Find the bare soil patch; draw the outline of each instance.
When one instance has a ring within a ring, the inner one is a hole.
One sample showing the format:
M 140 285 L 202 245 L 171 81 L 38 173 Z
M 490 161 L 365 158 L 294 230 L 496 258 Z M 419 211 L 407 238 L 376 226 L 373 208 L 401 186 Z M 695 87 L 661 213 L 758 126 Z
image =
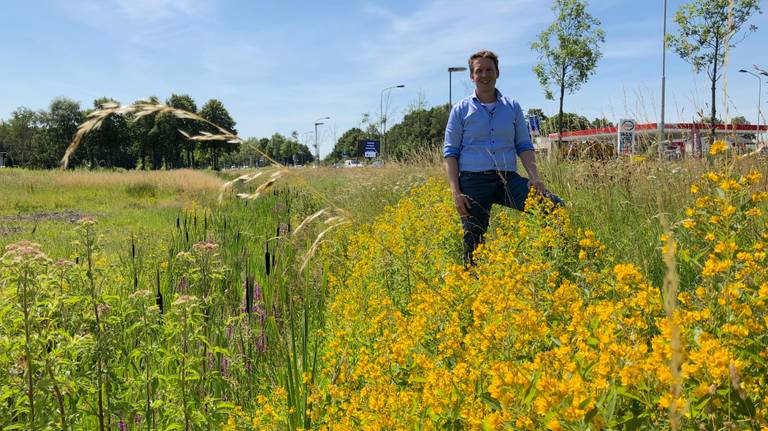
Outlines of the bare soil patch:
M 73 223 L 87 215 L 76 211 L 68 210 L 63 211 L 41 212 L 26 214 L 0 216 L 0 223 L 7 222 L 53 221 L 63 221 Z M 0 226 L 1 230 L 4 226 Z

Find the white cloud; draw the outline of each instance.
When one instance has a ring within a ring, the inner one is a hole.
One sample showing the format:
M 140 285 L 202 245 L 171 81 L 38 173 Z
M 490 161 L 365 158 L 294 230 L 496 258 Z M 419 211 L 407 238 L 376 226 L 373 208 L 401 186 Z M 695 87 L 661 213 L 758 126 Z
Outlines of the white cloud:
M 443 1 L 437 0 L 425 4 L 404 15 L 398 15 L 378 7 L 370 7 L 365 10 L 387 21 L 381 33 L 364 38 L 361 42 L 362 50 L 380 79 L 394 80 L 426 75 L 434 72 L 435 67 L 448 67 L 456 63 L 463 64 L 470 53 L 480 49 L 491 49 L 499 54 L 504 65 L 527 63 L 531 61 L 528 45 L 533 33 L 532 29 L 548 19 L 547 15 L 530 13 L 536 6 L 537 2 L 530 0 L 516 0 L 490 1 L 480 4 L 457 0 Z

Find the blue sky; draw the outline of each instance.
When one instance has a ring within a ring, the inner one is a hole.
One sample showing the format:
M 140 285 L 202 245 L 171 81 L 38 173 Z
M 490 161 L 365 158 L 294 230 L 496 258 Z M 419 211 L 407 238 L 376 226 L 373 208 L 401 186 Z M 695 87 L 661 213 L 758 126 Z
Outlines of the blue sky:
M 549 1 L 520 0 L 454 1 L 325 1 L 79 0 L 5 0 L 0 13 L 0 119 L 7 119 L 18 106 L 44 110 L 53 98 L 63 96 L 78 100 L 83 107 L 91 107 L 94 99 L 105 95 L 126 103 L 152 95 L 165 99 L 172 93 L 190 94 L 200 106 L 212 97 L 221 100 L 233 116 L 241 137 L 265 137 L 277 132 L 287 135 L 296 130 L 304 143 L 314 142 L 311 132 L 316 118 L 331 116 L 319 130 L 321 155 L 330 151 L 334 141 L 348 129 L 359 125 L 363 112 L 378 116 L 382 88 L 403 83 L 405 88 L 391 90 L 389 127 L 400 119 L 407 107 L 422 97 L 428 106 L 448 102 L 448 66 L 465 66 L 468 55 L 479 49 L 491 49 L 499 54 L 501 74 L 497 87 L 506 95 L 516 98 L 524 108 L 540 107 L 549 115 L 557 112 L 557 101 L 547 101 L 531 70 L 537 59 L 529 44 L 553 19 Z M 593 0 L 588 10 L 603 23 L 606 41 L 596 75 L 575 94 L 565 96 L 565 110 L 590 117 L 635 118 L 641 122 L 657 121 L 660 101 L 662 1 Z M 752 70 L 752 63 L 768 69 L 768 20 L 765 14 L 754 16 L 751 22 L 759 27 L 731 52 L 727 72 L 729 115 L 744 115 L 753 123 L 757 121 L 757 78 L 736 72 L 742 68 Z M 708 78 L 667 50 L 667 122 L 688 121 L 709 102 Z M 453 73 L 453 100 L 470 93 L 473 86 L 466 73 Z M 682 1 L 669 0 L 668 32 L 676 29 L 671 18 Z M 763 80 L 763 112 L 768 111 L 768 80 Z M 718 112 L 724 108 L 722 82 L 718 91 Z

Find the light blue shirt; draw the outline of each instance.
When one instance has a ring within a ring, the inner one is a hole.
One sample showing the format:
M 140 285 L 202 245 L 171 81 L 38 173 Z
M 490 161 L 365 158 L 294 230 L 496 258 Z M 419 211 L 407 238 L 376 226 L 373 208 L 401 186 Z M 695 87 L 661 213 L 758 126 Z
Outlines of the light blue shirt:
M 496 90 L 497 103 L 493 109 L 489 111 L 474 94 L 456 103 L 451 110 L 446 128 L 443 153 L 444 158 L 453 157 L 458 158 L 459 170 L 475 172 L 491 170 L 508 171 L 516 171 L 517 155 L 525 151 L 534 149 L 521 107 L 516 101 L 503 96 L 500 92 Z

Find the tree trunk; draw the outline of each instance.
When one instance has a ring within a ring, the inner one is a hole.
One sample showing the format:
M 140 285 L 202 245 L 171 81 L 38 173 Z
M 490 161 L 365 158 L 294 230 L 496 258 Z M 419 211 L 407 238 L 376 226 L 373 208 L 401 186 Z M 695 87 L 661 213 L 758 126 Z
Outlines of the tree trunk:
M 562 143 L 563 119 L 563 103 L 564 99 L 565 85 L 566 65 L 564 63 L 562 67 L 560 85 L 559 114 L 558 121 L 558 139 L 556 147 L 556 160 L 560 159 L 560 150 Z
M 711 138 L 710 145 L 715 142 L 716 130 L 716 86 L 718 66 L 719 39 L 716 36 L 715 41 L 715 47 L 713 67 L 713 73 L 711 79 L 711 116 L 710 120 L 711 134 Z

